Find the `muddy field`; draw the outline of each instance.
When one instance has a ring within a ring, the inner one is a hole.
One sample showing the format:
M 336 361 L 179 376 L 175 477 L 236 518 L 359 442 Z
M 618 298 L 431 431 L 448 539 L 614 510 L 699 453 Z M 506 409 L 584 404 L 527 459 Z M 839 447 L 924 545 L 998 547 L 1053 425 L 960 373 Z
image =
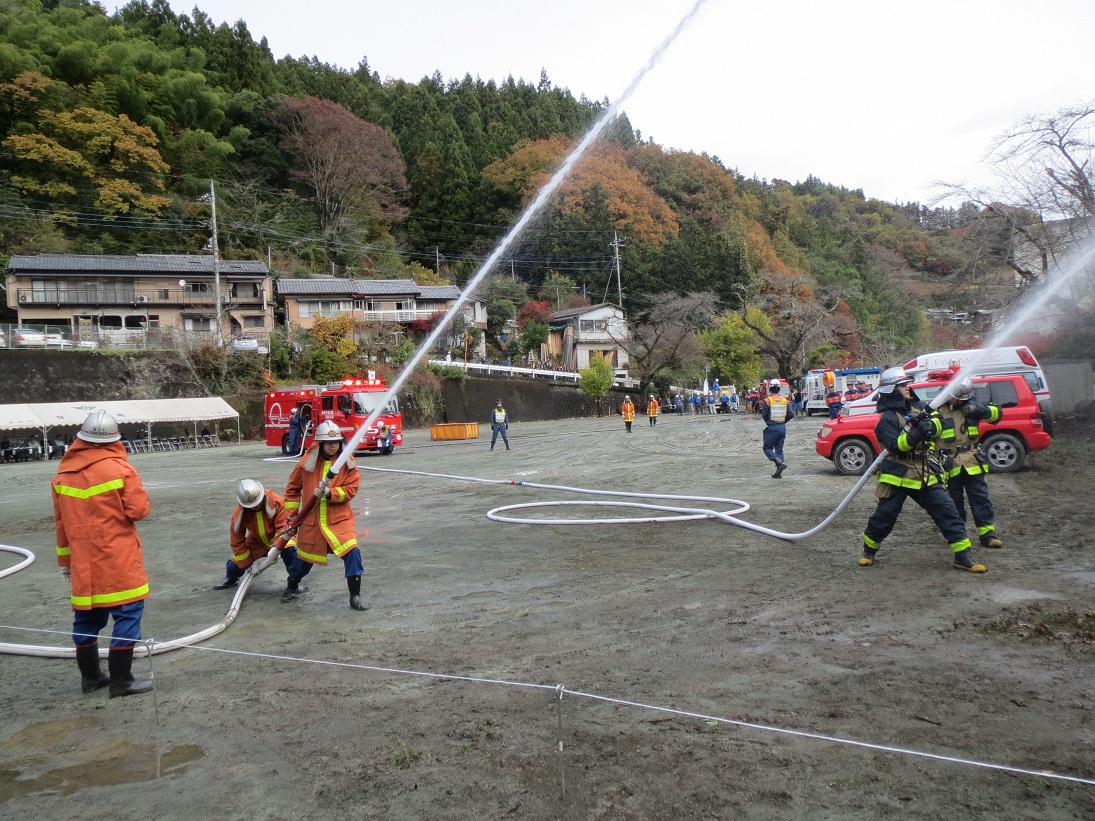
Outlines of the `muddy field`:
M 642 416 L 629 436 L 616 418 L 511 425 L 512 451 L 488 451 L 488 440 L 434 444 L 420 431 L 392 458 L 365 457 L 360 465 L 503 481 L 495 484 L 366 470 L 357 502 L 369 611 L 350 611 L 340 563 L 311 573 L 306 595 L 283 605 L 284 573 L 274 568 L 257 579 L 228 630 L 194 648 L 155 656 L 156 695 L 109 700 L 105 691 L 83 696 L 74 661 L 6 655 L 0 658 L 0 815 L 5 819 L 661 819 L 1089 819 L 1095 816 L 1095 785 L 1024 774 L 1024 770 L 1095 779 L 1095 567 L 1091 555 L 1095 461 L 1090 429 L 1065 433 L 1020 474 L 990 477 L 1005 549 L 976 551 L 990 571 L 982 577 L 953 570 L 945 544 L 922 511 L 910 504 L 875 567 L 858 568 L 859 534 L 873 507 L 873 482 L 826 531 L 793 543 L 714 521 L 589 526 L 502 524 L 484 515 L 497 505 L 591 497 L 508 484 L 509 480 L 574 487 L 729 497 L 752 505 L 744 519 L 786 532 L 804 531 L 823 519 L 854 484 L 813 453 L 818 419 L 792 422 L 785 478 L 771 479 L 756 417 L 665 417 L 651 430 Z M 292 466 L 258 444 L 133 457 L 150 491 L 154 512 L 140 527 L 153 588 L 144 619 L 144 635 L 162 641 L 191 634 L 223 619 L 232 593 L 210 589 L 223 573 L 235 482 L 248 475 L 281 490 Z M 0 542 L 34 549 L 39 561 L 2 581 L 0 641 L 67 646 L 71 615 L 55 561 L 48 484 L 54 464 L 1 465 Z M 526 515 L 555 518 L 643 515 L 633 508 L 571 507 L 536 508 Z

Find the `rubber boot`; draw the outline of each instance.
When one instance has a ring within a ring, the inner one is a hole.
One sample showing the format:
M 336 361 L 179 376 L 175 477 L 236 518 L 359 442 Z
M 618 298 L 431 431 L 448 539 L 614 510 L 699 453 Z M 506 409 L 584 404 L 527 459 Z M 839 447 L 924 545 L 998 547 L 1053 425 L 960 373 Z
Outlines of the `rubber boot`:
M 1003 547 L 1003 542 L 999 537 L 995 530 L 991 530 L 980 537 L 980 542 L 983 547 L 994 549 L 998 549 Z
M 101 671 L 97 644 L 76 647 L 76 658 L 82 679 L 82 692 L 88 693 L 108 685 L 112 680 Z
M 281 597 L 281 602 L 290 602 L 306 589 L 300 584 L 300 580 L 289 577 L 287 579 L 287 586 Z
M 108 654 L 109 684 L 110 682 L 109 693 L 110 698 L 125 696 L 147 692 L 153 689 L 153 682 L 148 680 L 136 680 L 132 674 L 133 650 L 111 650 Z
M 953 560 L 955 569 L 963 570 L 974 573 L 983 573 L 988 570 L 983 564 L 975 563 L 972 557 L 970 548 L 965 549 L 954 553 Z
M 877 548 L 871 548 L 864 544 L 863 554 L 858 561 L 859 566 L 872 566 L 876 561 Z
M 349 601 L 349 605 L 352 609 L 359 610 L 364 610 L 368 609 L 360 593 L 361 589 L 361 576 L 347 577 L 347 584 L 350 597 Z
M 782 460 L 778 460 L 776 464 L 777 464 L 776 471 L 773 473 L 772 478 L 781 478 L 782 474 L 786 468 L 786 463 Z
M 224 578 L 213 587 L 213 589 L 225 589 L 233 587 L 239 582 L 239 578 L 232 578 L 230 575 L 226 574 Z

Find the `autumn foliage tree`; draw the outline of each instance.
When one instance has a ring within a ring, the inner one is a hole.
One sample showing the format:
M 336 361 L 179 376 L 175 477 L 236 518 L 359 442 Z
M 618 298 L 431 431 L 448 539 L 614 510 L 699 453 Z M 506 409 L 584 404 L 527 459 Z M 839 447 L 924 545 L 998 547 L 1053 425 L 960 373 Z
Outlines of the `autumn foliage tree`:
M 392 141 L 381 126 L 363 121 L 341 105 L 312 97 L 284 98 L 273 114 L 282 131 L 282 146 L 293 159 L 289 177 L 306 185 L 313 195 L 318 220 L 331 258 L 340 257 L 336 249 L 342 243 L 361 241 L 388 234 L 391 224 L 403 220 L 408 212 L 404 202 L 407 192 L 404 164 Z
M 23 194 L 60 203 L 82 204 L 91 190 L 94 206 L 115 215 L 135 209 L 156 214 L 171 201 L 163 195 L 165 174 L 171 169 L 158 152 L 158 139 L 151 129 L 137 124 L 124 114 L 115 115 L 84 105 L 69 111 L 56 111 L 38 105 L 48 99 L 54 83 L 36 72 L 25 72 L 0 87 L 0 96 L 11 114 L 29 119 L 2 141 L 2 145 L 11 154 L 13 170 L 10 180 L 13 187 Z

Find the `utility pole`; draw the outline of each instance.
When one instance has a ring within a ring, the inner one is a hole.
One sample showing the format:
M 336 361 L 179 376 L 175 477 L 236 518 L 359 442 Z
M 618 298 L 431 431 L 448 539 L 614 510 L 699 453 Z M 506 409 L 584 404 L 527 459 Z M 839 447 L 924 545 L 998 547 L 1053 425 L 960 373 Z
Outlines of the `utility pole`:
M 223 344 L 222 309 L 220 282 L 220 265 L 218 243 L 216 206 L 214 182 L 211 178 L 210 182 L 211 226 L 213 261 L 215 310 L 216 337 L 218 344 Z
M 440 268 L 440 264 L 443 256 L 439 252 L 439 248 L 435 245 L 435 272 L 439 278 Z
M 624 243 L 618 237 L 617 232 L 614 232 L 614 240 L 610 244 L 614 249 L 615 262 L 617 279 L 618 293 L 618 304 L 621 309 L 623 308 L 622 295 L 622 288 L 620 270 L 620 262 L 619 249 Z

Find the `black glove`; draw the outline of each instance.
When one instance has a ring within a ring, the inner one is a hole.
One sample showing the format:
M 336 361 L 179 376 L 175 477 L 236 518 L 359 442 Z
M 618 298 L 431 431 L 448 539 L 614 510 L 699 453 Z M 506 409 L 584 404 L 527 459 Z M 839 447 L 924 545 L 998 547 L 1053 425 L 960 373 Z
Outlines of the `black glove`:
M 926 415 L 917 421 L 916 428 L 921 437 L 925 440 L 933 438 L 937 432 L 935 422 L 930 416 Z
M 978 419 L 982 418 L 986 415 L 980 406 L 972 403 L 969 403 L 962 406 L 961 411 L 963 415 L 969 418 Z

